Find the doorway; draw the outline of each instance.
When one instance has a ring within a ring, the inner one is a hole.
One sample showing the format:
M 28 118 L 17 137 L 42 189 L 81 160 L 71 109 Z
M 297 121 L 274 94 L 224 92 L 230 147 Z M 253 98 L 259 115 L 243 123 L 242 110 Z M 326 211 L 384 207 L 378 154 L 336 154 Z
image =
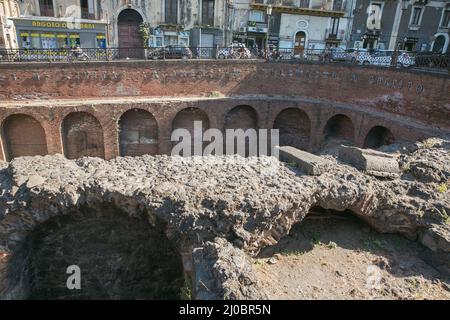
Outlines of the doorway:
M 302 31 L 296 32 L 295 39 L 294 54 L 297 55 L 302 55 L 304 51 L 306 44 L 306 33 Z
M 120 51 L 119 54 L 121 58 L 143 58 L 143 52 L 142 48 L 143 46 L 140 34 L 139 33 L 139 27 L 143 21 L 142 16 L 136 11 L 132 9 L 125 9 L 119 14 L 118 19 L 118 31 L 119 47 Z

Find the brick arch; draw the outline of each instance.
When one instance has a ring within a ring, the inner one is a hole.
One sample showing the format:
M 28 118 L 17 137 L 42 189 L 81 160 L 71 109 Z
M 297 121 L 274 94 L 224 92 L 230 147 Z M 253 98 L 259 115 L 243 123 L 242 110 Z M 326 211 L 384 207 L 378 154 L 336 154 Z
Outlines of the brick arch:
M 226 113 L 224 123 L 224 129 L 242 129 L 244 130 L 253 128 L 254 129 L 258 129 L 258 116 L 256 110 L 252 107 L 248 105 L 240 105 L 233 108 Z
M 367 148 L 377 148 L 386 145 L 394 143 L 396 139 L 392 132 L 386 127 L 378 125 L 376 125 L 369 130 L 364 140 L 364 147 Z
M 132 109 L 124 112 L 121 116 L 118 122 L 119 134 L 119 148 L 120 156 L 138 156 L 146 154 L 155 155 L 158 153 L 158 125 L 154 116 L 148 111 L 141 109 Z
M 295 147 L 304 150 L 308 149 L 310 141 L 311 121 L 307 113 L 300 109 L 291 107 L 285 109 L 278 113 L 274 121 L 273 126 L 274 129 L 279 129 L 279 142 L 281 146 L 286 145 Z
M 65 156 L 69 159 L 74 159 L 87 156 L 103 158 L 105 157 L 103 133 L 103 130 L 101 125 L 97 118 L 88 112 L 70 112 L 62 121 L 61 129 L 64 152 Z
M 202 133 L 207 130 L 210 126 L 210 122 L 208 116 L 205 111 L 199 108 L 193 107 L 188 107 L 179 111 L 174 118 L 172 122 L 172 132 L 177 129 L 187 129 L 191 136 L 191 154 L 194 154 L 194 121 L 201 121 L 202 125 Z M 176 145 L 180 141 L 173 141 L 172 146 Z M 203 149 L 207 144 L 208 143 L 203 143 Z
M 328 140 L 332 139 L 335 140 L 339 140 L 345 143 L 354 144 L 355 140 L 355 130 L 353 122 L 349 116 L 342 114 L 337 114 L 329 118 L 324 128 L 323 133 L 323 139 Z
M 40 122 L 30 115 L 20 114 L 14 114 L 9 116 L 3 121 L 2 128 L 2 134 L 4 138 L 3 143 L 6 160 L 9 161 L 16 157 L 27 156 L 46 155 L 48 152 L 45 132 Z
M 224 121 L 224 133 L 228 129 L 241 129 L 245 131 L 249 129 L 258 129 L 258 115 L 256 110 L 252 107 L 248 105 L 238 105 L 233 108 L 226 113 Z M 252 154 L 251 150 L 255 150 L 252 144 L 255 143 L 257 144 L 256 148 L 256 152 L 258 152 L 259 146 L 259 138 L 256 132 L 256 141 L 252 142 L 250 137 L 245 138 L 244 150 L 239 151 L 237 138 L 234 139 L 234 149 L 232 145 L 227 145 L 227 139 L 225 135 L 224 142 L 224 151 L 228 154 L 232 153 L 247 157 L 254 154 Z

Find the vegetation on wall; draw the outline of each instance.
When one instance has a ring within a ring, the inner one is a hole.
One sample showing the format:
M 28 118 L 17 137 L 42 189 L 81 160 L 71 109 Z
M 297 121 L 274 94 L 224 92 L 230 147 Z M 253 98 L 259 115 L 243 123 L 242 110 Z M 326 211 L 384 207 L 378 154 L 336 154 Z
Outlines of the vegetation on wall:
M 139 28 L 139 32 L 141 36 L 143 44 L 144 47 L 148 47 L 148 41 L 150 37 L 150 24 L 145 22 L 144 22 L 140 24 Z

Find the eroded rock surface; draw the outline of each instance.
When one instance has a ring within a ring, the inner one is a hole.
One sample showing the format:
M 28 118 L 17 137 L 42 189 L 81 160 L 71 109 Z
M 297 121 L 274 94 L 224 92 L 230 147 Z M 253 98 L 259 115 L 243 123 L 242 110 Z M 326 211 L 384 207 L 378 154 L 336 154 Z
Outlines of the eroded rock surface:
M 302 220 L 312 207 L 319 206 L 327 209 L 350 210 L 380 232 L 399 233 L 411 239 L 419 239 L 440 257 L 442 266 L 448 268 L 450 223 L 448 216 L 450 212 L 450 145 L 448 140 L 436 139 L 430 142 L 399 147 L 394 154 L 400 163 L 401 174 L 399 179 L 387 180 L 367 175 L 348 165 L 334 161 L 328 171 L 318 176 L 303 175 L 300 170 L 269 157 L 256 158 L 224 157 L 185 158 L 164 156 L 123 157 L 107 161 L 96 158 L 85 158 L 74 161 L 65 159 L 62 155 L 20 158 L 0 165 L 0 271 L 4 269 L 29 234 L 40 224 L 55 216 L 62 215 L 77 207 L 97 207 L 106 203 L 134 216 L 145 213 L 150 223 L 162 222 L 166 236 L 177 244 L 179 252 L 185 253 L 201 247 L 210 266 L 214 255 L 222 266 L 212 264 L 216 274 L 211 297 L 232 298 L 260 298 L 264 296 L 248 274 L 252 267 L 239 254 L 255 255 L 262 247 L 274 244 L 289 232 L 293 224 Z M 0 276 L 0 296 L 9 297 L 17 284 L 10 284 L 10 277 Z M 236 251 L 240 253 L 232 255 L 236 260 L 224 261 L 222 252 Z M 228 267 L 241 269 L 242 277 L 234 271 L 222 273 Z M 192 271 L 195 279 L 195 266 Z

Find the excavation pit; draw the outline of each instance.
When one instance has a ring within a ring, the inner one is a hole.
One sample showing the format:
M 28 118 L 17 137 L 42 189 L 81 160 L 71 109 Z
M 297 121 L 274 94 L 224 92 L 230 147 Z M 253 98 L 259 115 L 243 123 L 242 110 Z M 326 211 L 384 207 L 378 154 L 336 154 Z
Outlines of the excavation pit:
M 100 208 L 86 208 L 69 210 L 67 214 L 49 219 L 34 229 L 28 236 L 22 248 L 12 259 L 14 261 L 8 271 L 11 279 L 21 279 L 23 298 L 38 299 L 180 299 L 181 289 L 184 283 L 183 268 L 181 257 L 172 242 L 168 240 L 161 227 L 151 226 L 144 217 L 130 217 L 122 211 L 111 206 L 104 206 Z M 67 268 L 73 265 L 80 267 L 81 288 L 70 290 L 67 286 L 67 280 L 73 273 L 67 273 Z

